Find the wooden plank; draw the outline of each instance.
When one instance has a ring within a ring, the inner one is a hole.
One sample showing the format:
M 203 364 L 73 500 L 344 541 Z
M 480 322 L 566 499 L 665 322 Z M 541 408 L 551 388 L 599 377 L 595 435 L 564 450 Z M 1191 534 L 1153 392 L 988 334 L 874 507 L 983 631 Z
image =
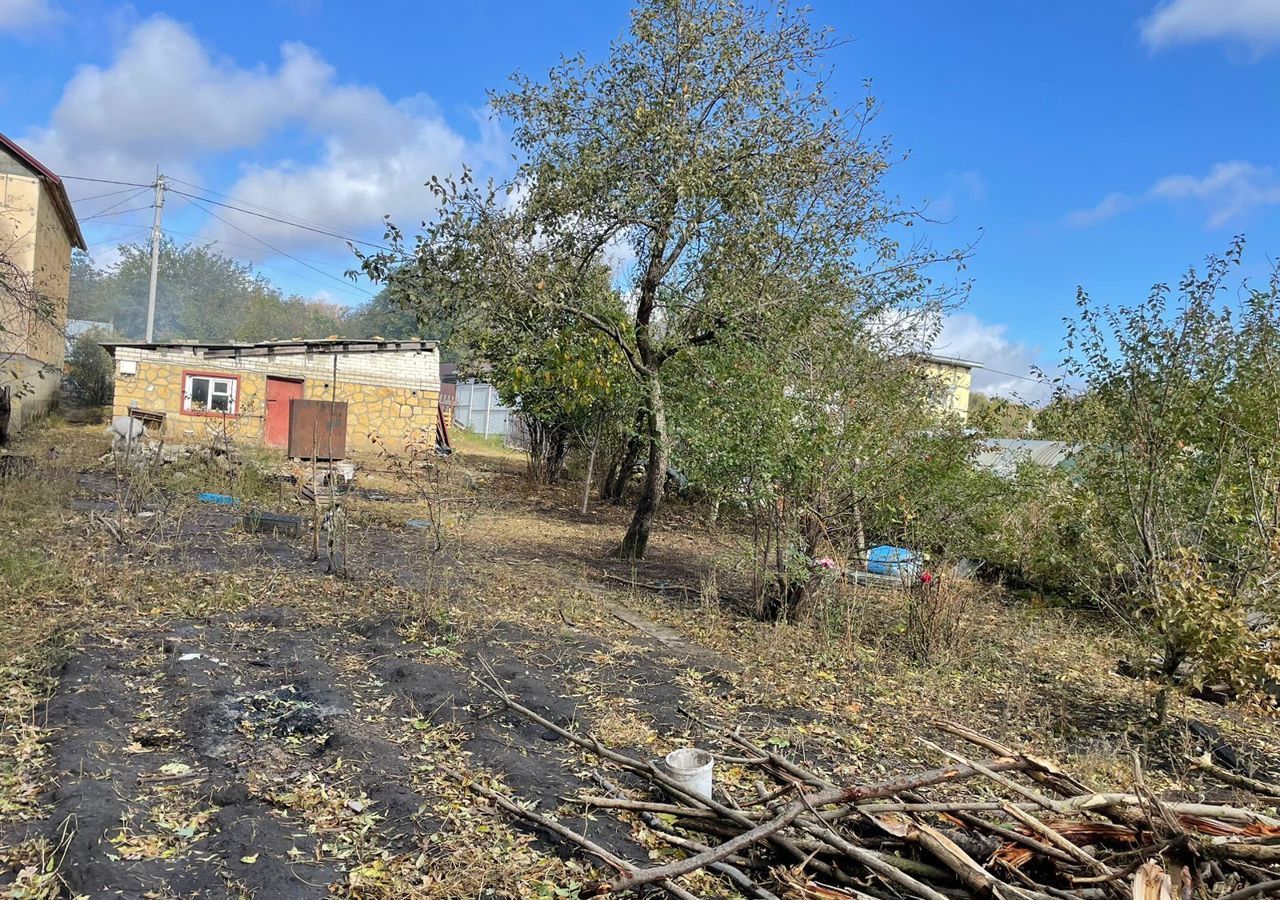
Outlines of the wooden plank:
M 347 418 L 347 403 L 318 400 L 295 399 L 290 401 L 288 453 L 293 458 L 324 460 L 335 460 L 345 458 Z

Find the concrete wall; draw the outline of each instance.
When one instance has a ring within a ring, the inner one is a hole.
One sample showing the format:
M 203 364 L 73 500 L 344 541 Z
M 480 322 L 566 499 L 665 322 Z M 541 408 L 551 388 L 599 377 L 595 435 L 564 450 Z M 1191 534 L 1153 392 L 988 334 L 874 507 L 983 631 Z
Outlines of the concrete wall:
M 131 407 L 166 414 L 166 434 L 177 442 L 203 442 L 225 432 L 236 439 L 259 444 L 264 436 L 267 375 L 303 380 L 303 398 L 348 402 L 347 446 L 351 450 L 370 453 L 382 446 L 399 453 L 412 445 L 434 445 L 439 393 L 439 360 L 436 351 L 385 351 L 354 353 L 316 353 L 210 360 L 193 348 L 144 349 L 118 346 L 115 353 L 114 415 L 125 415 Z M 237 413 L 233 416 L 194 414 L 183 410 L 186 371 L 238 377 Z M 332 387 L 335 357 L 338 363 L 336 392 Z M 137 367 L 136 375 L 123 373 L 128 363 Z

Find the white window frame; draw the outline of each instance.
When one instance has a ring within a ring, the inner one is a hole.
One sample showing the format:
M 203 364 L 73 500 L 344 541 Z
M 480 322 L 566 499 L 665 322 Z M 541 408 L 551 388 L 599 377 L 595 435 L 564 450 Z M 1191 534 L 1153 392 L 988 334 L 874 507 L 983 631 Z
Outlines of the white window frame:
M 184 379 L 183 398 L 183 412 L 198 414 L 220 414 L 235 415 L 237 411 L 237 397 L 238 379 L 233 376 L 222 376 L 199 374 L 187 374 Z M 205 381 L 209 382 L 207 395 L 210 399 L 208 406 L 202 407 L 196 406 L 193 401 L 193 389 L 195 381 Z M 228 398 L 227 410 L 213 409 L 212 404 L 214 396 L 224 396 Z M 216 390 L 219 386 L 224 387 L 222 391 Z

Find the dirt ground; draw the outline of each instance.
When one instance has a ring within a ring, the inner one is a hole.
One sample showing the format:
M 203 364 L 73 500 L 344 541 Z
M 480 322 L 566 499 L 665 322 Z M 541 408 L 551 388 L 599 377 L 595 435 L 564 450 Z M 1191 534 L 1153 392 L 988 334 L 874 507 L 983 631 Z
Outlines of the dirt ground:
M 641 825 L 564 800 L 588 788 L 596 762 L 536 724 L 507 712 L 475 680 L 490 672 L 512 696 L 552 721 L 644 757 L 715 740 L 684 712 L 723 727 L 736 725 L 840 782 L 874 778 L 907 763 L 937 764 L 917 739 L 935 718 L 957 721 L 1063 762 L 1104 784 L 1125 775 L 1139 749 L 1156 785 L 1192 796 L 1230 799 L 1232 792 L 1200 782 L 1188 769 L 1187 756 L 1225 745 L 1253 772 L 1280 772 L 1280 727 L 1263 711 L 1172 695 L 1166 718 L 1152 719 L 1157 686 L 1115 674 L 1115 662 L 1134 648 L 1102 620 L 980 588 L 969 611 L 962 650 L 945 663 L 921 668 L 901 651 L 902 599 L 891 592 L 847 589 L 817 623 L 765 625 L 744 614 L 744 551 L 732 525 L 708 526 L 696 510 L 672 507 L 655 538 L 651 559 L 635 566 L 606 558 L 625 521 L 624 509 L 579 510 L 578 488 L 534 490 L 512 454 L 479 445 L 426 469 L 366 459 L 346 503 L 350 540 L 347 577 L 326 575 L 324 561 L 309 561 L 309 538 L 245 532 L 240 520 L 247 507 L 298 513 L 293 489 L 274 479 L 271 459 L 254 459 L 253 478 L 194 461 L 126 477 L 98 458 L 108 444 L 98 428 L 49 425 L 24 438 L 36 470 L 0 485 L 0 704 L 0 896 L 97 898 L 572 897 L 594 864 L 478 802 L 452 775 L 501 789 L 640 865 L 666 852 Z M 701 897 L 733 897 L 730 886 L 700 874 L 686 885 Z M 199 489 L 241 496 L 237 508 L 198 503 Z M 716 771 L 729 791 L 746 775 L 727 763 Z

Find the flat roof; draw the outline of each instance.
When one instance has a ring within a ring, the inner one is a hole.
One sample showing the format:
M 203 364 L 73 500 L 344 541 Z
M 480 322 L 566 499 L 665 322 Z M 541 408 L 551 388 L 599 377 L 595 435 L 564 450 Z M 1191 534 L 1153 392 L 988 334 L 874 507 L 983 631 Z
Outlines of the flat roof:
M 983 364 L 979 362 L 962 358 L 923 352 L 911 354 L 916 358 L 925 361 L 939 364 L 971 369 L 983 369 Z
M 131 348 L 145 350 L 177 349 L 204 350 L 204 358 L 233 358 L 239 356 L 255 356 L 286 355 L 304 353 L 425 351 L 438 350 L 438 341 L 417 339 L 393 340 L 376 338 L 368 339 L 351 339 L 332 337 L 323 339 L 256 342 L 224 342 L 173 341 L 161 342 L 129 341 L 102 342 L 101 346 L 113 355 L 118 348 Z

